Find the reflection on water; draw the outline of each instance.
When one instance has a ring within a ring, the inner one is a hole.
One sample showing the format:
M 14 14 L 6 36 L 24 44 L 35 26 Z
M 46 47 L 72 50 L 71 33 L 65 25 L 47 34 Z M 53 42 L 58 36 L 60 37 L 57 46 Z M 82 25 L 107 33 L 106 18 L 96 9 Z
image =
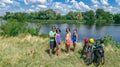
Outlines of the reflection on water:
M 73 33 L 73 31 L 76 27 L 77 31 L 78 29 L 79 41 L 83 41 L 85 37 L 90 37 L 88 38 L 94 37 L 92 38 L 98 39 L 106 35 L 110 35 L 113 36 L 114 39 L 118 42 L 120 42 L 120 35 L 119 37 L 120 30 L 120 26 L 115 26 L 117 25 L 113 26 L 115 25 L 108 26 L 105 26 L 99 27 L 95 25 L 91 26 L 85 25 L 80 25 L 70 24 L 72 25 L 66 24 L 46 24 L 42 25 L 39 31 L 39 34 L 44 33 L 48 34 L 51 29 L 51 28 L 53 25 L 60 28 L 61 30 L 61 36 L 62 40 L 64 40 L 66 32 L 66 28 L 69 27 L 71 29 L 71 33 Z

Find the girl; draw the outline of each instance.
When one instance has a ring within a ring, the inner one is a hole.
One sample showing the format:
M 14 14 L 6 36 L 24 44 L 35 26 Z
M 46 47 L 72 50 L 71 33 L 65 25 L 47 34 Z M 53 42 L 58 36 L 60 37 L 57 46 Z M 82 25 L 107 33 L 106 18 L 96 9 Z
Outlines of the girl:
M 69 55 L 70 51 L 71 37 L 70 28 L 66 28 L 66 38 L 65 36 L 66 46 L 67 52 L 68 54 L 66 55 Z
M 60 35 L 61 30 L 58 28 L 57 27 L 56 34 L 56 38 L 55 36 L 56 40 L 57 49 L 56 53 L 59 58 L 60 55 L 60 44 L 61 40 Z
M 76 51 L 76 46 L 78 39 L 77 29 L 74 29 L 73 37 L 72 37 L 74 49 L 74 54 Z

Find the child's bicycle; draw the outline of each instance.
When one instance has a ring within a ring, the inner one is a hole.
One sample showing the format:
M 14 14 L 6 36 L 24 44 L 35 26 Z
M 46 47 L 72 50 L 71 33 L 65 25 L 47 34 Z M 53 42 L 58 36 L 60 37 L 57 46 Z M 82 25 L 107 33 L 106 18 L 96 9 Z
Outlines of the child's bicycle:
M 104 41 L 103 41 L 100 39 L 96 40 L 95 41 L 94 49 L 92 45 L 90 48 L 90 63 L 92 63 L 92 62 L 96 65 L 94 66 L 99 66 L 101 63 L 103 65 L 105 62 L 104 50 L 102 45 Z M 92 47 L 93 49 L 91 53 L 91 51 Z

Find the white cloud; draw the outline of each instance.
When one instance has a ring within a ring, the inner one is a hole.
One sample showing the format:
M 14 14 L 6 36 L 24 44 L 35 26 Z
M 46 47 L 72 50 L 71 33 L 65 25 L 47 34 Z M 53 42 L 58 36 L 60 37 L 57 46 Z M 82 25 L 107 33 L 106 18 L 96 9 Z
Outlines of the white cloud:
M 1 2 L 10 4 L 13 3 L 13 0 L 1 0 Z
M 111 12 L 113 8 L 113 6 L 109 6 L 108 8 L 108 12 L 109 10 Z
M 24 0 L 24 3 L 27 4 L 38 4 L 36 3 L 41 4 L 46 4 L 47 2 L 47 0 Z
M 0 3 L 0 8 L 5 8 L 6 6 L 6 4 L 4 3 Z
M 34 12 L 34 9 L 29 9 L 28 12 Z
M 96 8 L 100 7 L 96 4 L 94 5 L 92 6 Z
M 109 5 L 108 0 L 100 0 L 103 5 Z
M 72 3 L 76 2 L 76 0 L 71 0 Z
M 120 4 L 120 0 L 115 0 L 116 2 L 116 4 L 117 2 L 119 6 Z
M 56 2 L 52 4 L 51 9 L 55 10 L 57 12 L 62 14 L 63 15 L 69 12 L 70 10 L 71 12 L 71 6 L 67 4 L 63 4 L 59 2 Z
M 72 10 L 74 11 L 81 10 L 81 7 L 79 3 L 75 1 L 74 3 L 73 1 Z
M 37 5 L 39 9 L 40 8 L 47 8 L 47 6 L 45 5 Z
M 32 5 L 31 8 L 34 8 L 36 6 Z
M 109 6 L 108 8 L 107 6 L 105 10 L 110 12 L 113 13 L 120 13 L 120 8 L 118 7 Z
M 52 6 L 51 8 L 60 13 L 65 14 L 69 12 L 70 11 L 82 11 L 91 10 L 91 8 L 83 2 L 82 1 L 78 2 L 74 0 L 72 0 L 72 5 L 60 3 L 61 2 L 55 2 Z
M 99 4 L 99 1 L 97 0 L 92 0 L 90 1 L 94 4 Z
M 20 3 L 16 1 L 15 2 L 14 0 L 12 5 L 19 7 L 20 7 Z
M 99 8 L 102 8 L 106 11 L 108 11 L 112 13 L 120 13 L 120 8 L 117 6 L 119 5 L 120 6 L 120 0 L 115 0 L 118 5 L 115 6 L 110 5 L 108 2 L 108 0 L 90 0 L 92 3 L 93 4 L 89 6 L 88 4 L 85 4 L 85 2 L 78 0 L 63 0 L 67 3 L 57 2 L 53 2 L 53 0 L 0 0 L 0 15 L 6 14 L 4 13 L 8 11 L 13 12 L 19 12 L 17 11 L 22 12 L 32 12 L 40 10 L 44 10 L 49 9 L 49 8 L 54 10 L 59 13 L 64 14 L 66 14 L 70 11 L 81 11 L 94 10 L 94 11 Z M 22 1 L 25 5 L 25 7 L 20 6 L 22 5 L 21 3 Z
M 69 0 L 65 0 L 65 2 L 69 2 Z
M 91 8 L 83 2 L 81 0 L 79 3 L 80 6 L 88 10 L 92 9 Z

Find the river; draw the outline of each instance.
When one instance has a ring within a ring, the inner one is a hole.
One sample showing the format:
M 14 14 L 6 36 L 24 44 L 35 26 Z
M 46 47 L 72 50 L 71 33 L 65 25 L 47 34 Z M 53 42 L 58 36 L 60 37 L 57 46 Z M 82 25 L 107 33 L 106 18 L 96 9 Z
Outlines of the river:
M 106 36 L 104 35 L 109 35 L 113 37 L 113 38 L 116 42 L 120 42 L 120 25 L 111 25 L 99 27 L 95 25 L 91 26 L 81 24 L 75 25 L 77 24 L 45 24 L 41 25 L 41 27 L 39 31 L 39 34 L 45 33 L 43 34 L 48 34 L 51 29 L 51 28 L 53 25 L 56 26 L 56 27 L 61 29 L 61 39 L 64 40 L 65 39 L 66 29 L 68 26 L 71 30 L 71 33 L 73 33 L 73 30 L 75 29 L 79 30 L 78 31 L 79 40 L 80 42 L 84 40 L 84 38 L 88 37 L 89 38 L 99 39 L 100 38 Z

